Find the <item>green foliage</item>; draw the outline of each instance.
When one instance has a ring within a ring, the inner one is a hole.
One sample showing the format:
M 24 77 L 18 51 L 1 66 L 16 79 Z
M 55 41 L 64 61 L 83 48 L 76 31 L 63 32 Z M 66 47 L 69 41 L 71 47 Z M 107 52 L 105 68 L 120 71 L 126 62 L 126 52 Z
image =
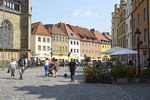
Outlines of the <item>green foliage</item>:
M 129 77 L 135 77 L 136 75 L 136 67 L 131 67 L 129 71 Z
M 114 77 L 121 78 L 125 78 L 129 76 L 129 72 L 131 67 L 128 66 L 128 65 L 117 63 L 116 66 L 115 65 L 112 69 L 112 73 L 116 76 Z
M 85 56 L 85 62 L 89 62 L 91 58 L 92 57 Z
M 55 62 L 55 58 L 53 58 L 52 61 Z
M 111 74 L 106 71 L 104 67 L 105 66 L 100 65 L 99 68 L 95 68 L 97 67 L 94 65 L 88 65 L 84 70 L 84 79 L 86 82 L 86 79 L 111 79 Z
M 143 78 L 150 79 L 150 70 L 148 69 L 144 69 L 142 72 L 142 74 Z

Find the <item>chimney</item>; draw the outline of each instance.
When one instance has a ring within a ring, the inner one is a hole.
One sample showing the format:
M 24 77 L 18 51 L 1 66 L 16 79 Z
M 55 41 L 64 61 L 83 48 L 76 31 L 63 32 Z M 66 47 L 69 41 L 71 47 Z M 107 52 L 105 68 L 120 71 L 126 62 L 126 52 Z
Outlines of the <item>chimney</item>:
M 90 29 L 90 31 L 94 32 L 96 30 L 94 29 Z

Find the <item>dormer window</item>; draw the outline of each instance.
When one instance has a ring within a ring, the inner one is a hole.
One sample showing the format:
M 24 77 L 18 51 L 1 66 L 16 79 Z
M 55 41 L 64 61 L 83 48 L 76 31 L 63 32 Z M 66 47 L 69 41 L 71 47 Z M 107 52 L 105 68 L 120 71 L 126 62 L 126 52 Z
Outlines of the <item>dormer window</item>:
M 82 36 L 82 39 L 86 39 L 85 35 L 83 38 Z
M 92 38 L 87 39 L 90 40 L 92 40 Z
M 73 32 L 71 32 L 71 36 L 73 36 L 74 38 L 75 34 L 74 32 Z

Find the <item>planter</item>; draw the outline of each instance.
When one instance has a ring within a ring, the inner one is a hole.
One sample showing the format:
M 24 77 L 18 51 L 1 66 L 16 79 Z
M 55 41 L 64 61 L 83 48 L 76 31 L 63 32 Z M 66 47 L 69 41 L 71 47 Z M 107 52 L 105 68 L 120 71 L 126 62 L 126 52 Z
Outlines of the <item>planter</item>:
M 150 84 L 150 79 L 143 79 L 143 83 L 148 84 Z
M 112 79 L 86 79 L 86 83 L 103 83 L 112 84 Z
M 128 78 L 117 78 L 117 83 L 120 84 L 124 84 L 128 83 Z

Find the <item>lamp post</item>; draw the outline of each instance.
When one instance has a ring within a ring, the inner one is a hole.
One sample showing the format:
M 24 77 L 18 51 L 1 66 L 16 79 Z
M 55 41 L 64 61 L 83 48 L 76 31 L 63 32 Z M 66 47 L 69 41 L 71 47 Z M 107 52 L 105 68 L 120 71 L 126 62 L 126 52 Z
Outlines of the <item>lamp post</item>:
M 140 57 L 139 46 L 141 45 L 140 36 L 141 33 L 138 28 L 135 33 L 135 35 L 138 35 L 137 42 L 138 55 L 138 74 L 139 82 L 143 81 L 141 79 L 141 72 L 140 61 Z
M 3 48 L 3 63 L 2 67 L 3 65 L 2 70 L 4 70 L 4 19 L 5 21 L 4 12 L 4 6 L 5 8 L 4 4 L 4 0 L 3 1 L 3 44 L 2 42 Z
M 51 35 L 51 53 L 50 51 L 51 55 L 51 62 L 52 60 L 52 34 L 54 33 L 50 33 Z

